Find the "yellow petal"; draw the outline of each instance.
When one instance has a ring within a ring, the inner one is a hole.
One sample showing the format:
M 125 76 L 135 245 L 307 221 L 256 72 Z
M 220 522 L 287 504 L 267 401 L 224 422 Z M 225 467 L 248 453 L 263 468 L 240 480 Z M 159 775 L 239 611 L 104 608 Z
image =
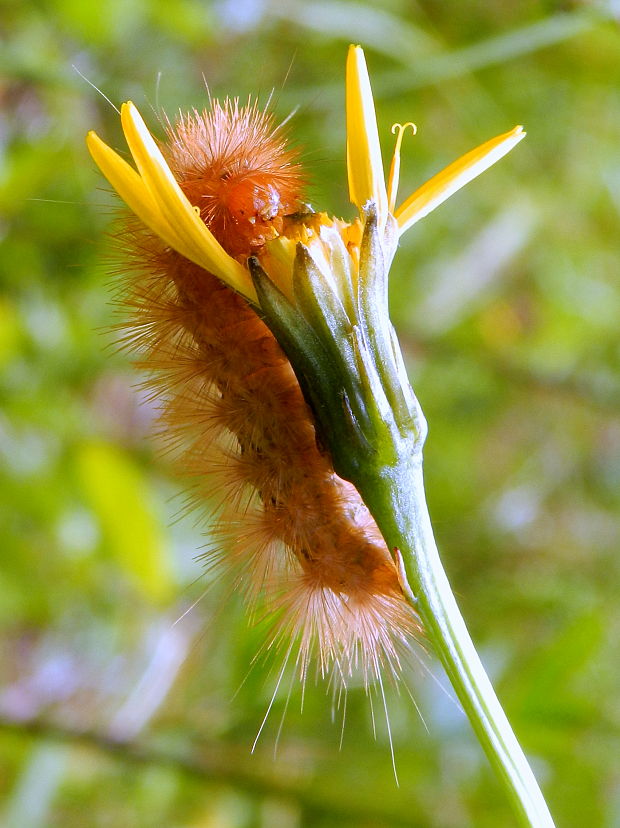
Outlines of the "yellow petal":
M 128 145 L 144 182 L 162 215 L 179 237 L 185 249 L 191 252 L 187 257 L 216 275 L 235 289 L 255 302 L 256 296 L 248 271 L 224 251 L 219 243 L 205 225 L 179 186 L 162 154 L 148 130 L 136 107 L 129 101 L 121 107 L 121 121 Z
M 387 216 L 387 195 L 373 97 L 363 51 L 360 46 L 350 46 L 347 58 L 346 71 L 346 117 L 347 139 L 347 164 L 350 199 L 360 210 L 371 199 L 376 204 L 380 223 L 384 223 Z
M 522 126 L 517 126 L 512 130 L 488 141 L 460 158 L 428 181 L 412 194 L 397 210 L 395 215 L 401 234 L 442 203 L 454 193 L 474 178 L 483 172 L 507 153 L 526 136 Z
M 100 139 L 94 131 L 89 131 L 86 141 L 91 156 L 102 172 L 121 198 L 140 219 L 147 226 L 162 239 L 165 243 L 185 256 L 189 258 L 188 252 L 163 216 L 141 178 L 128 163 Z

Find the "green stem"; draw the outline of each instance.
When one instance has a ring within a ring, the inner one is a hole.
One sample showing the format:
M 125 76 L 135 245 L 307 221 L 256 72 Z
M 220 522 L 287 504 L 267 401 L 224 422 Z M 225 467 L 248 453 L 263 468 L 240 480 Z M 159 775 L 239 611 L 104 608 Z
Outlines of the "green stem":
M 455 600 L 437 551 L 425 497 L 421 459 L 411 458 L 406 468 L 382 469 L 358 479 L 356 484 L 391 549 L 399 550 L 413 594 L 411 600 L 466 712 L 481 744 L 511 799 L 521 824 L 535 828 L 553 828 L 552 818 L 532 771 L 504 713 L 475 649 Z

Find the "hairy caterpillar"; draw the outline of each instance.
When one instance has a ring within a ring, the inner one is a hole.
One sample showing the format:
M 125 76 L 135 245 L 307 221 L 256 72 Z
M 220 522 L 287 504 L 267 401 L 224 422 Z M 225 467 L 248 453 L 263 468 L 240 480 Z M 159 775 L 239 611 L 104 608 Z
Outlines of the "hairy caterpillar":
M 525 135 L 521 125 L 484 142 L 429 179 L 397 206 L 401 140 L 410 123 L 399 124 L 389 177 L 385 178 L 371 86 L 361 46 L 349 47 L 346 72 L 347 169 L 350 199 L 359 212 L 351 223 L 303 209 L 301 168 L 270 117 L 253 104 L 212 102 L 211 111 L 187 116 L 171 126 L 162 152 L 132 102 L 123 103 L 119 114 L 135 168 L 91 131 L 86 142 L 97 165 L 140 222 L 128 221 L 118 235 L 129 260 L 127 295 L 120 300 L 132 310 L 126 344 L 139 346 L 153 393 L 162 399 L 162 423 L 185 471 L 195 476 L 194 501 L 218 495 L 220 544 L 212 559 L 229 567 L 252 607 L 259 599 L 273 616 L 273 628 L 268 647 L 286 653 L 272 702 L 291 656 L 303 682 L 316 655 L 318 671 L 341 689 L 359 668 L 367 686 L 376 680 L 386 705 L 381 672 L 400 678 L 399 653 L 421 629 L 418 612 L 479 737 L 524 814 L 538 812 L 551 824 L 548 811 L 476 654 L 440 563 L 424 496 L 421 459 L 427 424 L 409 381 L 388 312 L 387 277 L 400 235 L 517 145 Z M 357 484 L 377 523 L 353 486 L 335 472 Z
M 419 630 L 419 623 L 404 597 L 396 566 L 374 522 L 353 485 L 336 476 L 328 455 L 317 443 L 313 419 L 291 367 L 276 340 L 246 300 L 214 276 L 164 244 L 159 237 L 131 217 L 117 231 L 127 275 L 118 299 L 129 311 L 125 344 L 140 351 L 139 366 L 149 373 L 148 385 L 161 400 L 161 421 L 168 440 L 175 447 L 179 468 L 194 479 L 193 503 L 200 507 L 215 496 L 220 505 L 216 528 L 218 544 L 210 559 L 233 570 L 236 583 L 253 606 L 258 599 L 273 615 L 273 638 L 295 661 L 303 681 L 315 656 L 320 673 L 342 684 L 358 669 L 367 684 L 379 678 L 383 667 L 396 677 L 399 672 L 399 653 Z M 253 103 L 243 106 L 228 100 L 221 104 L 213 100 L 209 111 L 184 116 L 168 127 L 163 152 L 182 190 L 225 250 L 241 262 L 295 223 L 295 212 L 304 208 L 302 194 L 305 179 L 295 153 L 289 149 L 273 118 Z M 360 242 L 352 231 L 350 251 Z

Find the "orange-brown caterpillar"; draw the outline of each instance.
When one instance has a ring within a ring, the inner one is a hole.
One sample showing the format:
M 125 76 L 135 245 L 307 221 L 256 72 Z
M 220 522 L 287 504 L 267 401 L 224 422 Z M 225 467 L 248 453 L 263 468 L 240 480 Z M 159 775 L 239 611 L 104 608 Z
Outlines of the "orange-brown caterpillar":
M 407 648 L 419 625 L 404 598 L 395 564 L 373 520 L 353 485 L 335 475 L 329 457 L 317 444 L 312 417 L 290 365 L 277 342 L 247 301 L 212 275 L 174 251 L 136 221 L 128 220 L 118 234 L 130 268 L 121 302 L 131 309 L 127 342 L 141 351 L 140 365 L 150 373 L 149 385 L 162 401 L 162 423 L 168 438 L 177 447 L 180 468 L 195 479 L 194 500 L 198 506 L 217 495 L 219 503 L 217 559 L 234 570 L 236 582 L 252 603 L 260 598 L 274 614 L 274 637 L 295 660 L 304 679 L 312 656 L 318 657 L 321 674 L 331 673 L 341 683 L 357 668 L 368 681 L 379 677 L 382 664 L 396 674 L 401 646 Z M 214 101 L 210 111 L 183 117 L 169 129 L 164 152 L 182 189 L 225 249 L 242 262 L 285 227 L 288 215 L 302 208 L 303 173 L 271 117 L 252 104 L 242 107 L 228 100 L 223 106 Z

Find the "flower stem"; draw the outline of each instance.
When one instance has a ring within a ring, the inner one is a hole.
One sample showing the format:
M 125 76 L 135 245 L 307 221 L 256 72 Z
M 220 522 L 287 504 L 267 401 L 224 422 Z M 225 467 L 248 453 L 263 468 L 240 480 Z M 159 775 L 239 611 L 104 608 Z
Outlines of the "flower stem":
M 356 484 L 391 549 L 400 553 L 413 594 L 411 600 L 440 659 L 480 742 L 511 800 L 522 825 L 537 828 L 553 828 L 552 818 L 533 773 L 505 715 L 475 649 L 455 600 L 436 547 L 425 497 L 421 456 L 411 458 L 391 469 L 379 469 L 361 477 Z

